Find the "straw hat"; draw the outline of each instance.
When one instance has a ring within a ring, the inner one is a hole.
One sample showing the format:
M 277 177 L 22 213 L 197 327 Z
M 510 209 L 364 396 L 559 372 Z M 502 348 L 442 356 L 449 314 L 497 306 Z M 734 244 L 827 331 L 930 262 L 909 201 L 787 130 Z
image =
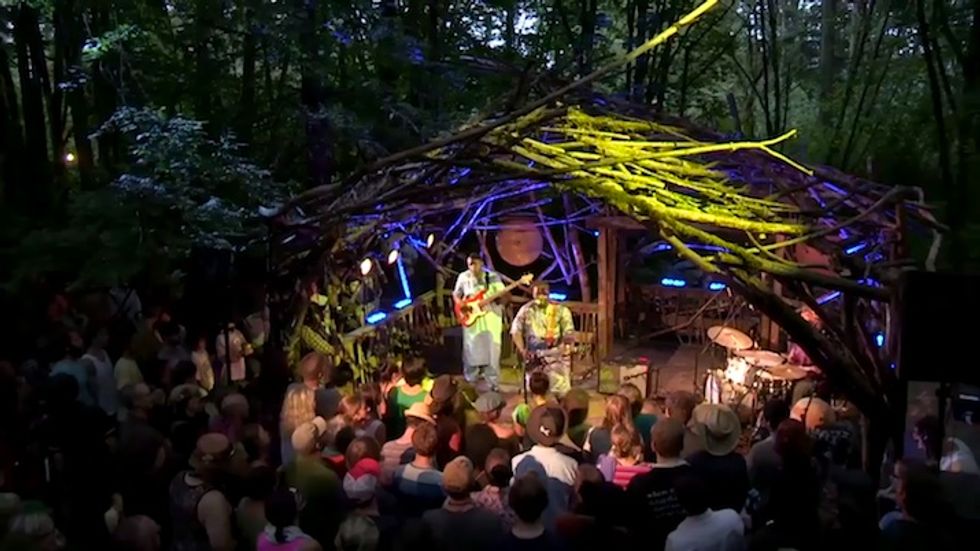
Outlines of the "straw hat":
M 692 417 L 694 424 L 693 429 L 696 434 L 703 436 L 706 451 L 713 455 L 720 456 L 727 455 L 736 449 L 741 433 L 741 424 L 737 414 L 726 405 L 705 403 L 695 407 Z
M 411 404 L 404 414 L 407 417 L 414 417 L 435 425 L 436 423 L 434 419 L 431 415 L 429 407 L 423 402 L 417 402 L 412 404 Z

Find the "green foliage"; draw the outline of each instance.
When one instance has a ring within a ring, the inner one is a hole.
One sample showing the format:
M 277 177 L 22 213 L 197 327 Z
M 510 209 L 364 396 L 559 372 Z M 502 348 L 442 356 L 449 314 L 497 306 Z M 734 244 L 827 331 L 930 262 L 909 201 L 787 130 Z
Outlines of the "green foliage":
M 213 140 L 206 135 L 201 122 L 181 117 L 167 117 L 155 110 L 124 108 L 115 113 L 99 132 L 127 137 L 130 169 L 118 176 L 108 188 L 73 193 L 66 207 L 67 217 L 60 223 L 28 232 L 10 257 L 19 259 L 11 278 L 15 284 L 37 273 L 70 274 L 76 286 L 118 285 L 148 271 L 152 278 L 166 279 L 186 259 L 194 246 L 244 251 L 264 238 L 264 226 L 258 218 L 258 208 L 282 202 L 291 191 L 289 187 L 272 181 L 268 173 L 241 155 L 240 145 L 228 134 Z

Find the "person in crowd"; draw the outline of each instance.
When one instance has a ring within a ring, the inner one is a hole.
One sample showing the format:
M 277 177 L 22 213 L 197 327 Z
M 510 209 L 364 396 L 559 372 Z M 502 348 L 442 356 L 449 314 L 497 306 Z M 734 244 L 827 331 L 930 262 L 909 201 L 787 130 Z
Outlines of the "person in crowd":
M 166 470 L 168 447 L 164 434 L 151 424 L 151 417 L 155 404 L 155 398 L 150 388 L 144 382 L 122 389 L 122 404 L 128 413 L 125 421 L 119 425 L 116 457 L 121 484 L 120 489 L 128 515 L 145 514 L 162 524 L 166 518 L 169 476 L 173 472 Z M 199 441 L 195 437 L 188 449 L 184 449 L 185 441 L 174 439 L 173 443 L 179 447 L 180 456 L 185 462 L 178 465 L 185 465 Z M 184 436 L 183 432 L 178 432 L 177 436 Z
M 629 400 L 625 397 L 617 394 L 607 397 L 605 407 L 605 414 L 601 425 L 593 428 L 586 439 L 584 450 L 594 461 L 601 456 L 609 453 L 612 443 L 611 438 L 613 426 L 622 425 L 634 433 L 633 418 Z
M 215 342 L 215 357 L 222 366 L 222 380 L 234 383 L 240 383 L 245 380 L 247 375 L 246 364 L 246 357 L 252 353 L 251 345 L 235 323 L 229 322 L 224 330 L 218 333 Z
M 696 422 L 693 418 L 693 413 L 697 403 L 695 397 L 692 393 L 685 391 L 675 391 L 668 394 L 665 406 L 667 416 L 677 419 L 688 428 L 685 437 L 684 449 L 682 457 L 686 458 L 695 453 L 704 449 L 703 437 L 695 430 L 696 426 Z
M 268 523 L 265 513 L 265 507 L 268 499 L 273 493 L 276 483 L 276 471 L 267 465 L 250 469 L 245 478 L 243 486 L 244 494 L 235 509 L 235 517 L 238 534 L 240 534 L 242 539 L 241 546 L 248 550 L 255 550 L 258 539 Z
M 195 379 L 200 386 L 207 391 L 211 392 L 215 385 L 215 375 L 211 360 L 210 354 L 207 348 L 207 338 L 205 334 L 201 334 L 196 340 L 194 349 L 191 353 L 191 361 L 195 367 Z
M 96 406 L 97 387 L 95 381 L 95 373 L 94 366 L 80 361 L 84 350 L 83 339 L 77 331 L 68 331 L 60 340 L 62 357 L 51 367 L 50 375 L 55 376 L 62 374 L 69 375 L 75 379 L 79 388 L 77 396 L 77 400 L 85 406 Z
M 189 459 L 199 437 L 208 431 L 209 420 L 204 409 L 204 400 L 201 395 L 201 388 L 184 385 L 183 388 L 175 388 L 171 393 L 172 421 L 170 427 L 169 437 L 173 451 L 181 465 Z
M 495 448 L 487 455 L 484 468 L 487 482 L 481 490 L 472 492 L 471 497 L 477 505 L 498 515 L 505 530 L 509 530 L 515 524 L 515 514 L 508 504 L 508 494 L 512 477 L 511 456 L 504 448 Z
M 232 508 L 222 488 L 222 482 L 231 465 L 233 445 L 224 434 L 208 433 L 199 439 L 190 461 L 191 470 L 178 473 L 170 484 L 170 518 L 173 524 L 171 549 L 178 551 L 208 549 L 219 551 L 230 551 L 235 549 L 231 522 Z
M 939 442 L 941 431 L 939 419 L 933 415 L 927 415 L 917 420 L 913 428 L 913 439 L 920 450 L 925 453 L 928 462 L 938 464 L 940 471 L 949 472 L 980 474 L 980 469 L 974 456 L 968 445 L 960 439 L 952 436 L 947 436 L 940 446 Z
M 337 474 L 320 459 L 320 440 L 327 427 L 327 422 L 318 417 L 312 421 L 298 426 L 293 432 L 291 437 L 294 453 L 294 460 L 284 466 L 285 480 L 289 487 L 295 490 L 304 505 L 299 516 L 299 527 L 322 545 L 329 546 L 335 537 L 337 528 L 341 520 L 343 497 L 341 482 Z
M 412 439 L 417 427 L 424 423 L 435 427 L 435 421 L 429 413 L 428 406 L 423 402 L 414 403 L 405 411 L 406 429 L 399 438 L 384 443 L 381 450 L 382 460 L 382 480 L 386 485 L 391 483 L 394 473 L 400 465 L 406 463 L 405 459 L 407 455 L 414 455 L 414 450 L 412 446 Z
M 265 513 L 268 523 L 262 532 L 258 535 L 255 546 L 258 551 L 320 551 L 324 548 L 318 541 L 302 530 L 301 526 L 297 524 L 297 507 L 296 498 L 290 491 L 283 489 L 272 493 L 265 502 Z
M 336 473 L 338 477 L 343 477 L 347 469 L 346 454 L 348 446 L 356 438 L 353 429 L 343 415 L 337 415 L 325 422 L 325 426 L 320 435 L 319 444 L 321 448 L 320 457 L 324 464 Z
M 634 418 L 634 425 L 642 440 L 642 444 L 644 449 L 644 459 L 649 462 L 653 462 L 655 458 L 651 439 L 652 429 L 658 420 L 662 412 L 660 400 L 655 397 L 650 397 L 642 401 L 639 412 Z
M 746 464 L 744 457 L 735 451 L 741 435 L 741 424 L 737 414 L 729 407 L 719 404 L 701 404 L 695 408 L 692 418 L 695 423 L 695 429 L 704 442 L 704 449 L 686 458 L 695 474 L 703 479 L 710 492 L 708 505 L 715 511 L 728 508 L 740 513 L 744 507 L 750 486 Z
M 568 546 L 572 551 L 586 551 L 607 546 L 616 549 L 626 546 L 629 540 L 625 527 L 628 519 L 625 493 L 621 488 L 606 480 L 596 467 L 590 464 L 580 464 L 576 476 L 569 512 L 559 515 L 555 524 L 555 532 Z
M 147 308 L 144 312 L 144 318 L 131 339 L 130 348 L 133 358 L 138 365 L 148 366 L 156 362 L 158 353 L 164 344 L 157 329 L 160 324 L 170 321 L 169 313 L 161 306 L 155 305 Z
M 294 384 L 287 389 L 281 408 L 279 429 L 280 439 L 280 456 L 283 464 L 287 464 L 293 459 L 293 449 L 291 443 L 291 436 L 295 428 L 316 418 L 316 390 L 305 384 Z
M 399 526 L 398 518 L 383 511 L 380 503 L 383 492 L 380 481 L 381 473 L 381 467 L 376 459 L 369 457 L 363 457 L 352 464 L 343 481 L 343 487 L 351 508 L 350 515 L 346 521 L 352 516 L 360 516 L 369 519 L 377 529 L 378 533 L 376 548 L 383 550 L 391 549 L 396 539 Z M 343 523 L 337 537 L 343 535 L 344 529 Z
M 342 395 L 336 384 L 336 368 L 332 359 L 328 356 L 319 352 L 311 352 L 301 359 L 298 368 L 299 375 L 301 381 L 290 386 L 286 393 L 298 386 L 304 386 L 314 391 L 315 395 L 315 414 L 328 420 L 337 413 Z
M 271 436 L 261 424 L 252 422 L 245 425 L 242 430 L 242 438 L 240 443 L 244 451 L 249 468 L 272 465 L 271 450 Z
M 729 508 L 716 511 L 709 507 L 710 496 L 705 482 L 699 476 L 686 476 L 677 480 L 675 487 L 677 498 L 688 516 L 667 536 L 664 551 L 741 551 L 745 548 L 744 535 L 744 524 L 738 513 Z
M 474 408 L 479 415 L 482 423 L 490 427 L 499 439 L 506 442 L 511 441 L 516 447 L 516 440 L 512 424 L 502 422 L 502 413 L 506 405 L 505 401 L 499 393 L 490 391 L 481 394 L 474 403 Z
M 909 551 L 916 550 L 945 551 L 957 548 L 952 541 L 950 528 L 953 524 L 954 516 L 952 508 L 944 492 L 942 485 L 933 469 L 925 465 L 911 464 L 906 466 L 903 478 L 899 480 L 896 495 L 901 517 L 890 523 L 882 530 L 878 548 L 887 551 Z
M 136 361 L 134 352 L 131 346 L 127 346 L 115 364 L 114 369 L 114 375 L 117 390 L 121 391 L 124 387 L 144 382 L 144 377 Z
M 565 412 L 568 425 L 566 433 L 570 440 L 577 448 L 581 449 L 584 447 L 589 431 L 593 428 L 587 421 L 588 417 L 590 398 L 588 392 L 583 389 L 577 387 L 572 389 L 562 397 L 561 406 Z
M 687 427 L 678 420 L 670 417 L 657 421 L 652 430 L 651 439 L 657 461 L 649 472 L 636 475 L 627 486 L 627 498 L 632 515 L 629 524 L 636 538 L 648 542 L 652 549 L 662 548 L 668 534 L 674 530 L 686 516 L 675 489 L 677 482 L 684 477 L 693 476 L 692 468 L 681 457 Z
M 104 326 L 96 324 L 90 324 L 85 333 L 85 341 L 88 346 L 86 353 L 82 355 L 80 360 L 85 366 L 85 372 L 94 374 L 93 380 L 96 403 L 108 416 L 112 417 L 116 415 L 118 407 L 118 392 L 115 381 L 113 364 L 106 350 L 109 342 L 109 332 Z
M 402 365 L 402 377 L 397 385 L 389 392 L 387 411 L 389 416 L 388 427 L 389 434 L 401 434 L 404 430 L 405 421 L 404 416 L 406 410 L 414 403 L 422 402 L 426 399 L 428 391 L 426 383 L 427 377 L 427 369 L 424 359 L 417 357 L 406 359 Z
M 462 453 L 463 432 L 465 425 L 465 416 L 458 404 L 458 385 L 450 375 L 441 375 L 435 379 L 427 401 L 431 412 L 436 421 L 438 441 L 437 461 L 439 465 L 444 465 Z
M 381 446 L 374 438 L 367 436 L 356 437 L 346 448 L 345 453 L 345 464 L 347 469 L 349 469 L 361 460 L 368 458 L 377 461 L 381 460 L 380 450 Z
M 243 429 L 247 422 L 250 412 L 250 407 L 248 401 L 244 395 L 237 393 L 230 393 L 221 400 L 220 415 L 210 420 L 210 430 L 213 432 L 218 432 L 226 435 L 233 443 L 237 443 L 241 441 Z
M 360 386 L 359 392 L 362 400 L 362 407 L 363 411 L 360 416 L 362 420 L 355 428 L 355 433 L 359 436 L 370 436 L 380 443 L 386 442 L 387 438 L 386 427 L 382 421 L 383 411 L 385 405 L 381 393 L 380 385 L 376 383 L 366 383 Z
M 113 551 L 158 551 L 162 550 L 161 529 L 159 524 L 148 516 L 138 515 L 122 519 L 113 535 Z
M 597 462 L 605 479 L 625 489 L 634 476 L 650 471 L 650 466 L 643 461 L 644 455 L 642 448 L 642 441 L 634 428 L 619 423 L 612 428 L 612 443 L 609 453 L 601 456 Z
M 418 517 L 422 511 L 440 507 L 445 497 L 442 486 L 443 480 L 443 473 L 439 471 L 436 465 L 436 454 L 438 446 L 438 436 L 436 427 L 428 423 L 423 423 L 417 426 L 412 436 L 412 445 L 415 451 L 414 459 L 409 463 L 396 468 L 392 481 L 392 490 L 398 500 L 402 513 L 408 517 Z
M 382 542 L 382 536 L 378 527 L 371 519 L 361 515 L 351 515 L 344 520 L 338 530 L 338 534 L 335 540 L 335 547 L 337 551 L 374 551 L 378 549 L 385 549 Z
M 482 423 L 478 423 L 467 427 L 464 439 L 464 454 L 476 467 L 476 479 L 481 486 L 486 484 L 487 480 L 487 476 L 483 469 L 487 457 L 492 450 L 500 446 L 499 439 L 490 427 Z
M 753 445 L 746 457 L 750 480 L 752 487 L 763 494 L 767 492 L 780 468 L 780 460 L 779 455 L 775 450 L 775 432 L 779 425 L 790 416 L 790 410 L 785 400 L 781 398 L 773 398 L 766 402 L 763 408 L 763 420 L 769 432 L 767 437 Z
M 448 463 L 443 470 L 442 484 L 447 497 L 441 508 L 427 511 L 423 515 L 423 522 L 429 524 L 439 546 L 447 551 L 475 551 L 492 549 L 502 532 L 500 520 L 496 513 L 478 507 L 472 499 L 470 493 L 475 483 L 474 469 L 470 460 L 465 457 L 457 457 Z
M 191 356 L 184 344 L 184 330 L 176 321 L 170 320 L 158 324 L 157 330 L 162 340 L 161 346 L 157 353 L 155 363 L 159 369 L 152 381 L 165 385 L 170 384 L 170 374 L 174 367 L 180 362 L 191 360 Z
M 59 551 L 67 548 L 67 541 L 55 523 L 50 512 L 44 504 L 38 501 L 29 501 L 22 505 L 19 513 L 12 518 L 7 528 L 7 533 L 0 545 L 1 549 L 25 549 L 43 551 Z
M 519 478 L 530 472 L 536 472 L 547 487 L 549 504 L 544 516 L 546 525 L 553 526 L 558 515 L 568 510 L 573 488 L 577 474 L 577 461 L 561 453 L 556 447 L 563 435 L 565 423 L 564 411 L 557 407 L 549 406 L 541 406 L 532 410 L 528 425 L 528 434 L 534 445 L 527 451 L 513 458 L 512 467 L 515 477 Z
M 643 393 L 635 384 L 629 383 L 623 383 L 615 393 L 628 399 L 631 415 L 634 420 L 639 415 L 643 405 Z
M 530 405 L 532 408 L 549 404 L 553 405 L 557 403 L 555 398 L 550 391 L 550 380 L 547 374 L 542 371 L 535 371 L 530 374 L 528 385 L 528 389 L 530 394 Z
M 553 532 L 546 529 L 543 519 L 543 514 L 548 506 L 548 493 L 545 485 L 535 473 L 530 473 L 516 480 L 508 493 L 508 505 L 514 516 L 514 520 L 502 543 L 501 548 L 507 551 L 556 551 L 564 548 Z
M 757 544 L 763 542 L 780 547 L 789 547 L 801 550 L 822 549 L 822 532 L 818 510 L 821 498 L 822 482 L 812 455 L 812 441 L 802 422 L 792 419 L 783 421 L 777 428 L 775 436 L 775 450 L 779 455 L 780 467 L 759 512 L 753 516 L 753 525 L 761 527 L 755 539 Z

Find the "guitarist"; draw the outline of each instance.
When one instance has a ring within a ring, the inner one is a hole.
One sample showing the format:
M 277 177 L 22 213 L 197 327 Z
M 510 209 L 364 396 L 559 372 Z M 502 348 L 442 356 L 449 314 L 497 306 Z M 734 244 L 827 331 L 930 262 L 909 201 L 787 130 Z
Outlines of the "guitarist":
M 494 391 L 498 390 L 500 370 L 500 359 L 503 324 L 503 307 L 495 301 L 486 307 L 487 312 L 468 327 L 463 327 L 463 363 L 464 377 L 470 384 L 475 384 L 482 368 L 483 376 Z M 497 274 L 485 270 L 482 258 L 476 253 L 472 253 L 467 256 L 467 270 L 459 274 L 453 292 L 454 301 L 459 305 L 465 299 L 481 291 L 487 296 L 495 294 L 504 289 L 504 285 Z
M 529 360 L 534 360 L 536 355 L 543 359 L 545 371 L 548 375 L 552 392 L 560 397 L 570 390 L 570 366 L 564 354 L 554 354 L 546 359 L 541 353 L 547 351 L 556 352 L 559 347 L 571 337 L 574 331 L 574 324 L 572 314 L 569 308 L 561 304 L 549 301 L 550 286 L 545 282 L 538 281 L 532 285 L 532 301 L 522 306 L 514 318 L 510 332 L 515 346 L 527 364 Z

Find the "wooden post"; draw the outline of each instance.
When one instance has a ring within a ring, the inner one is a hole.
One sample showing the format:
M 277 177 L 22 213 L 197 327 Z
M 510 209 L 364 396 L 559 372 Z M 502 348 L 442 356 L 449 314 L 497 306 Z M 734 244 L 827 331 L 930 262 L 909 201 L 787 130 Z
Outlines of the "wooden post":
M 570 224 L 566 224 L 564 228 L 567 237 L 571 245 L 576 267 L 576 274 L 579 282 L 581 294 L 581 302 L 592 302 L 592 295 L 588 272 L 586 268 L 586 263 L 578 233 L 579 230 L 574 226 Z M 562 195 L 566 216 L 570 217 L 573 212 L 572 204 L 570 195 L 566 193 Z
M 598 300 L 599 304 L 597 345 L 600 361 L 608 355 L 612 347 L 613 337 L 616 273 L 616 253 L 618 249 L 616 242 L 616 230 L 605 225 L 599 227 L 598 248 Z

